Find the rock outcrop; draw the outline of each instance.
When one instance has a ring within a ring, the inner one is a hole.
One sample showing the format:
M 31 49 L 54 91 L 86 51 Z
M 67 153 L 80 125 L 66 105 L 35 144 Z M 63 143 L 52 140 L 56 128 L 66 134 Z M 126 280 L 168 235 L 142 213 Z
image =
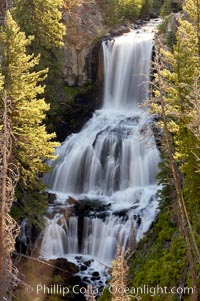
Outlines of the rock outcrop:
M 104 35 L 107 29 L 104 23 L 104 19 L 101 10 L 99 6 L 95 0 L 87 1 L 89 0 L 78 0 L 74 2 L 73 6 L 70 11 L 64 11 L 63 18 L 65 24 L 67 29 L 67 34 L 65 38 L 64 53 L 64 67 L 63 74 L 65 83 L 70 86 L 78 85 L 81 86 L 85 84 L 92 76 L 90 70 L 90 64 L 89 64 L 91 53 L 96 41 L 103 35 Z
M 11 0 L 1 0 L 0 3 L 0 25 L 2 25 L 4 21 L 4 19 L 6 12 L 12 5 Z

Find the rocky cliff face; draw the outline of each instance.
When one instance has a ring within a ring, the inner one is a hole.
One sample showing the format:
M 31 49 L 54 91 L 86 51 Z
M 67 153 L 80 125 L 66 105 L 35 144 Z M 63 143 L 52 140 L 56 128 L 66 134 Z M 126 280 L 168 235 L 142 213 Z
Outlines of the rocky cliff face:
M 64 11 L 63 19 L 66 25 L 67 30 L 67 34 L 65 38 L 64 53 L 64 67 L 63 74 L 65 83 L 70 86 L 78 85 L 82 86 L 90 79 L 92 75 L 90 71 L 90 66 L 89 62 L 92 54 L 92 50 L 94 46 L 96 41 L 106 32 L 107 28 L 106 28 L 101 10 L 98 4 L 95 0 L 78 0 L 74 2 L 71 11 Z
M 4 21 L 4 16 L 5 18 L 6 11 L 12 7 L 12 0 L 0 0 L 0 25 L 2 25 Z

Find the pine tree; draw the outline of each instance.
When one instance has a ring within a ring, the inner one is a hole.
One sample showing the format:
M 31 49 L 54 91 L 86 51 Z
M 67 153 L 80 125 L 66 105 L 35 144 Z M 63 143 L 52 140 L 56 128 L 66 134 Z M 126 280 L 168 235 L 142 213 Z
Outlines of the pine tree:
M 163 52 L 156 46 L 156 52 L 154 63 L 156 74 L 154 83 L 156 87 L 155 93 L 151 107 L 152 111 L 160 116 L 160 125 L 163 129 L 163 139 L 162 143 L 164 147 L 165 160 L 161 166 L 163 171 L 160 175 L 165 188 L 166 188 L 166 175 L 168 174 L 165 167 L 167 162 L 172 179 L 171 187 L 174 187 L 175 194 L 174 199 L 177 209 L 176 218 L 178 222 L 177 225 L 183 235 L 187 247 L 191 274 L 194 291 L 194 300 L 198 301 L 198 283 L 195 265 L 200 259 L 198 247 L 189 218 L 184 195 L 182 189 L 183 176 L 178 167 L 178 163 L 175 157 L 176 148 L 174 144 L 174 136 L 176 136 L 178 126 L 175 117 L 177 117 L 178 109 L 173 107 L 173 103 L 171 98 L 168 94 L 171 89 L 171 85 L 167 78 L 164 76 L 166 71 L 170 71 L 166 69 L 167 63 L 161 53 Z M 162 192 L 162 197 L 165 195 Z
M 198 140 L 200 140 L 200 122 L 199 124 L 200 116 L 200 80 L 199 78 L 195 78 L 194 82 L 191 88 L 191 91 L 187 97 L 188 103 L 189 101 L 192 107 L 192 108 L 189 115 L 190 122 L 188 125 L 189 128 L 197 139 Z M 197 157 L 197 163 L 200 163 L 200 160 L 198 155 L 196 155 Z M 200 170 L 200 165 L 197 171 L 198 173 Z
M 144 17 L 148 17 L 150 14 L 152 10 L 153 2 L 153 0 L 144 0 L 142 4 L 141 13 L 140 11 L 140 16 L 144 18 Z
M 56 47 L 63 47 L 63 36 L 65 32 L 65 26 L 61 23 L 62 15 L 61 10 L 63 6 L 63 0 L 15 0 L 15 5 L 14 13 L 20 27 L 27 35 L 34 35 L 34 40 L 33 42 L 34 46 L 43 47 L 46 49 L 50 49 Z
M 136 20 L 138 17 L 140 13 L 141 7 L 142 9 L 143 0 L 110 0 L 108 1 L 107 2 L 106 9 L 107 17 L 107 21 L 111 24 L 119 24 L 122 20 L 127 19 Z
M 40 191 L 43 187 L 41 179 L 41 173 L 48 171 L 46 160 L 54 158 L 53 154 L 56 143 L 50 141 L 56 135 L 52 134 L 47 134 L 45 127 L 43 123 L 46 112 L 49 108 L 44 99 L 39 96 L 44 93 L 44 86 L 41 84 L 47 75 L 47 69 L 37 72 L 33 70 L 39 63 L 40 56 L 28 55 L 25 48 L 30 45 L 33 37 L 26 38 L 24 33 L 20 31 L 19 27 L 13 19 L 10 13 L 8 12 L 5 19 L 5 24 L 0 36 L 2 52 L 2 72 L 4 76 L 4 88 L 7 92 L 9 98 L 12 102 L 11 121 L 12 119 L 12 131 L 14 138 L 14 142 L 12 154 L 13 158 L 13 163 L 17 165 L 20 173 L 20 190 L 23 192 L 22 205 L 26 211 L 26 199 L 27 191 Z M 43 206 L 39 201 L 37 207 Z
M 164 17 L 169 15 L 172 11 L 172 0 L 165 0 L 161 9 L 161 16 Z
M 160 56 L 157 60 L 155 83 L 157 87 L 155 91 L 154 103 L 152 105 L 153 112 L 158 114 L 161 118 L 160 126 L 163 127 L 164 135 L 164 144 L 166 148 L 165 152 L 167 157 L 174 182 L 178 207 L 179 222 L 179 226 L 184 236 L 188 251 L 188 255 L 190 263 L 190 268 L 193 284 L 195 288 L 194 300 L 198 300 L 198 293 L 197 274 L 195 264 L 200 261 L 200 253 L 198 248 L 199 244 L 198 237 L 194 231 L 198 229 L 199 213 L 200 186 L 199 183 L 199 172 L 200 140 L 191 128 L 191 124 L 196 129 L 198 128 L 194 118 L 198 117 L 197 92 L 196 87 L 200 77 L 199 26 L 199 4 L 194 0 L 188 0 L 184 8 L 186 19 L 180 19 L 178 29 L 176 35 L 176 44 L 171 52 L 165 49 L 160 50 Z
M 190 99 L 191 91 L 194 89 L 193 82 L 199 82 L 200 74 L 199 30 L 198 12 L 200 9 L 195 0 L 186 2 L 186 5 L 184 9 L 187 16 L 187 20 L 180 20 L 180 25 L 177 32 L 176 37 L 177 42 L 172 53 L 165 51 L 162 52 L 171 66 L 171 70 L 163 70 L 163 75 L 169 83 L 167 90 L 167 105 L 172 107 L 173 114 L 174 126 L 171 127 L 174 134 L 174 142 L 176 146 L 176 150 L 175 157 L 180 166 L 180 169 L 185 176 L 185 191 L 188 199 L 192 199 L 198 201 L 200 197 L 199 174 L 196 172 L 198 164 L 197 159 L 200 154 L 200 145 L 197 138 L 189 128 L 193 118 L 190 113 L 191 111 L 195 115 L 195 107 Z
M 28 50 L 29 54 L 33 53 L 36 55 L 40 54 L 41 56 L 39 64 L 35 68 L 36 71 L 47 68 L 49 69 L 48 76 L 45 81 L 46 88 L 44 92 L 46 101 L 51 104 L 50 111 L 47 113 L 49 122 L 53 122 L 56 109 L 57 111 L 58 105 L 57 100 L 63 85 L 62 78 L 62 57 L 63 37 L 66 31 L 65 26 L 62 22 L 62 18 L 63 0 L 15 0 L 15 6 L 13 10 L 14 19 L 16 20 L 22 31 L 24 31 L 27 37 L 28 35 L 34 36 L 34 38 L 28 46 Z M 65 6 L 71 7 L 71 1 L 66 1 Z

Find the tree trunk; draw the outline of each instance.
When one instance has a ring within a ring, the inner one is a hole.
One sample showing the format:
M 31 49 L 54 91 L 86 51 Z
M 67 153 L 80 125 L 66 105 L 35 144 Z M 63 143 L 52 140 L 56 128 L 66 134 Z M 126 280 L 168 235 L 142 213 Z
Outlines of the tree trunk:
M 7 118 L 8 114 L 7 109 L 7 103 L 5 99 L 3 99 L 4 104 L 3 121 L 3 126 L 1 139 L 1 166 L 0 187 L 1 193 L 0 214 L 0 294 L 1 300 L 2 300 L 6 293 L 6 288 L 5 284 L 7 279 L 7 270 L 5 265 L 6 249 L 5 241 L 6 237 L 6 221 L 5 223 L 6 217 L 6 202 L 7 194 L 6 196 L 7 184 L 8 162 L 7 154 L 8 152 L 7 146 L 8 136 Z

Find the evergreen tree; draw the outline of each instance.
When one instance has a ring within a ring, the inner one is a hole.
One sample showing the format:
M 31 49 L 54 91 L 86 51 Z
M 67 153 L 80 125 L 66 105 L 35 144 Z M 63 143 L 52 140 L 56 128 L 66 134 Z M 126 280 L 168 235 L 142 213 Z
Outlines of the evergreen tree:
M 194 300 L 198 300 L 198 294 L 196 274 L 194 264 L 200 262 L 199 241 L 197 233 L 199 229 L 199 212 L 200 206 L 199 202 L 200 196 L 199 171 L 200 141 L 197 132 L 198 126 L 195 120 L 199 114 L 197 110 L 198 106 L 197 87 L 200 79 L 199 24 L 199 4 L 194 0 L 188 0 L 184 8 L 186 19 L 180 19 L 178 29 L 176 35 L 176 44 L 171 52 L 165 49 L 160 49 L 160 61 L 157 60 L 156 77 L 155 81 L 158 88 L 155 90 L 155 98 L 157 102 L 152 104 L 152 110 L 160 115 L 161 119 L 160 125 L 163 127 L 165 135 L 166 154 L 169 159 L 169 164 L 174 180 L 174 184 L 177 196 L 176 196 L 179 208 L 179 224 L 185 239 L 189 256 L 192 279 L 195 290 Z
M 200 116 L 200 89 L 199 78 L 195 78 L 194 82 L 191 88 L 191 91 L 187 97 L 188 103 L 189 101 L 192 107 L 192 108 L 189 115 L 190 121 L 190 122 L 188 125 L 189 128 L 197 139 L 198 140 L 200 140 L 200 122 L 199 124 Z M 197 156 L 197 162 L 199 167 L 198 167 L 197 171 L 200 171 L 200 161 L 198 155 Z
M 184 237 L 187 248 L 190 265 L 190 269 L 194 291 L 194 300 L 198 300 L 198 286 L 197 275 L 195 267 L 195 262 L 199 261 L 200 258 L 197 243 L 194 236 L 193 230 L 191 226 L 191 222 L 188 215 L 188 211 L 186 205 L 185 198 L 182 191 L 182 180 L 183 176 L 178 168 L 179 163 L 175 158 L 176 149 L 174 143 L 174 137 L 176 137 L 177 129 L 178 128 L 177 124 L 176 115 L 178 111 L 177 108 L 173 108 L 173 103 L 171 98 L 168 98 L 172 87 L 170 83 L 165 76 L 165 72 L 169 70 L 166 68 L 166 62 L 162 56 L 160 58 L 158 49 L 156 46 L 156 53 L 154 65 L 157 73 L 155 79 L 156 90 L 154 97 L 154 101 L 151 107 L 153 111 L 158 113 L 161 120 L 160 125 L 163 129 L 163 138 L 164 152 L 166 156 L 164 163 L 160 167 L 162 168 L 162 172 L 160 175 L 162 184 L 162 181 L 166 192 L 166 176 L 168 173 L 165 167 L 167 162 L 172 178 L 172 182 L 170 186 L 174 188 L 174 192 L 175 194 L 173 198 L 175 204 L 177 208 L 176 211 L 177 211 L 176 215 L 177 225 Z M 166 199 L 164 192 L 160 195 Z
M 14 17 L 21 29 L 21 30 L 25 32 L 26 36 L 34 36 L 34 38 L 29 45 L 28 48 L 29 53 L 33 53 L 36 55 L 41 54 L 39 66 L 35 67 L 36 71 L 47 68 L 49 69 L 48 76 L 45 81 L 46 86 L 45 91 L 45 100 L 51 104 L 50 110 L 47 114 L 49 117 L 49 124 L 53 119 L 58 107 L 57 100 L 63 85 L 62 78 L 62 54 L 61 49 L 63 45 L 63 37 L 65 33 L 65 27 L 62 21 L 62 15 L 61 11 L 63 7 L 63 0 L 15 0 L 15 6 L 13 10 Z M 65 4 L 65 8 L 72 5 L 70 1 L 66 1 Z
M 5 24 L 3 30 L 0 34 L 2 53 L 2 72 L 4 76 L 4 88 L 12 102 L 11 110 L 12 130 L 14 138 L 14 142 L 12 154 L 13 158 L 13 163 L 17 165 L 20 173 L 20 191 L 23 191 L 23 198 L 21 198 L 22 205 L 26 212 L 26 202 L 28 198 L 28 191 L 39 191 L 43 186 L 40 177 L 42 173 L 49 171 L 45 160 L 54 158 L 53 154 L 56 143 L 51 141 L 55 134 L 47 134 L 45 127 L 43 123 L 45 114 L 49 107 L 40 95 L 44 93 L 44 88 L 41 84 L 47 75 L 47 69 L 37 72 L 33 70 L 39 63 L 40 56 L 28 55 L 25 48 L 30 45 L 33 37 L 26 38 L 25 34 L 21 32 L 18 26 L 8 11 L 5 20 Z M 38 208 L 44 205 L 37 202 Z
M 113 24 L 118 24 L 125 19 L 136 20 L 138 17 L 140 13 L 143 1 L 141 0 L 109 0 L 106 5 L 107 19 L 108 23 Z
M 160 15 L 163 17 L 168 16 L 172 11 L 172 0 L 165 0 L 161 9 L 161 11 Z
M 36 47 L 41 48 L 50 49 L 56 47 L 63 47 L 63 36 L 65 32 L 65 26 L 61 23 L 62 15 L 61 10 L 63 6 L 63 0 L 15 0 L 15 5 L 14 13 L 20 27 L 27 35 L 34 35 L 34 40 L 32 45 L 34 45 L 36 51 L 40 51 Z
M 140 14 L 141 17 L 148 17 L 151 13 L 153 4 L 153 0 L 144 0 L 142 4 L 142 6 Z
M 193 6 L 197 1 L 189 2 L 189 6 L 187 1 L 184 9 L 188 16 L 188 20 L 180 20 L 180 25 L 177 32 L 176 37 L 177 42 L 172 53 L 165 51 L 162 52 L 171 66 L 171 70 L 162 70 L 163 77 L 165 77 L 169 84 L 167 90 L 167 95 L 166 104 L 169 106 L 168 111 L 173 113 L 174 126 L 171 127 L 174 134 L 174 142 L 176 146 L 176 151 L 175 156 L 185 177 L 185 186 L 189 199 L 199 200 L 200 198 L 199 174 L 196 172 L 198 164 L 197 159 L 200 155 L 199 142 L 196 136 L 191 132 L 190 127 L 193 118 L 190 113 L 191 112 L 195 113 L 196 108 L 190 100 L 191 90 L 194 89 L 193 83 L 197 81 L 199 82 L 200 74 L 199 38 L 199 31 L 198 14 L 199 6 Z

